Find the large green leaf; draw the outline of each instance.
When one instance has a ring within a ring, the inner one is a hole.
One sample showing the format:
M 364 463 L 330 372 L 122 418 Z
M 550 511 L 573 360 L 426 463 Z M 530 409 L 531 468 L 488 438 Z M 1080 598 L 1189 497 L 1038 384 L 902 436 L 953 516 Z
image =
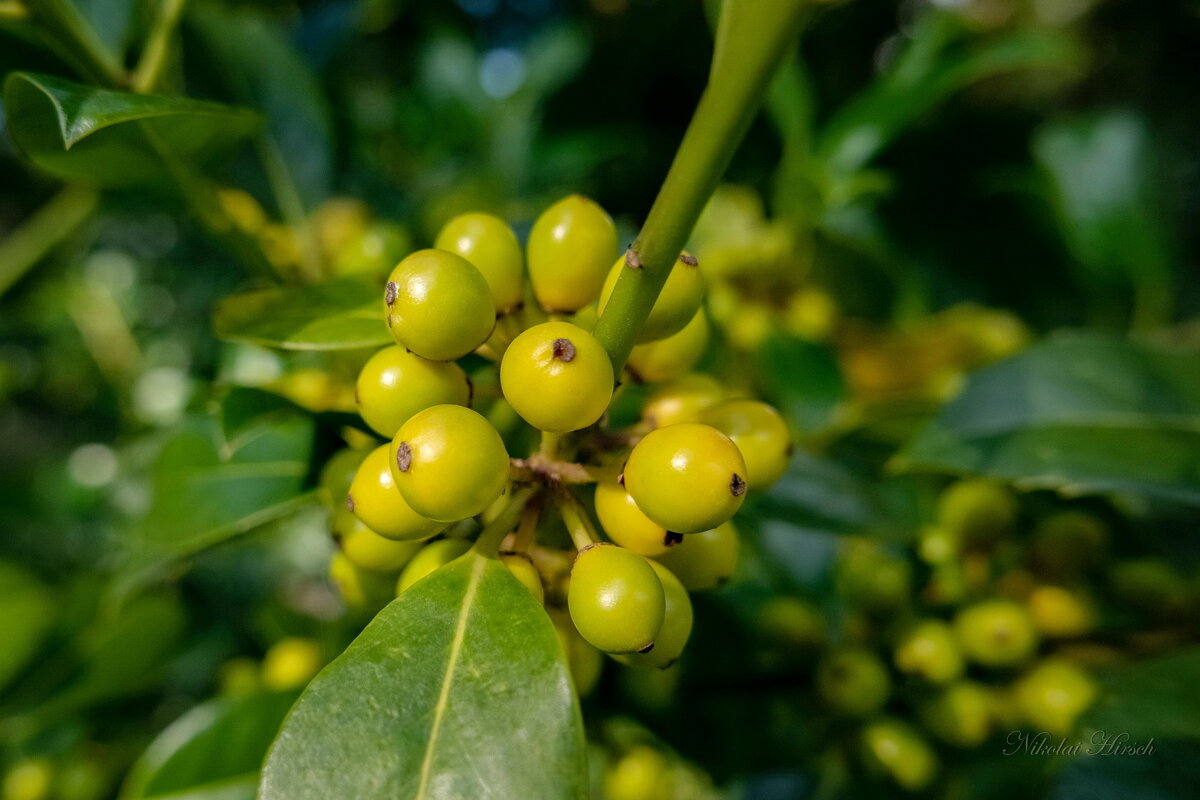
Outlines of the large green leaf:
M 195 707 L 167 727 L 151 744 L 131 770 L 120 795 L 123 800 L 185 797 L 191 800 L 254 800 L 262 761 L 279 727 L 295 699 L 295 692 L 270 692 L 216 699 Z
M 1127 733 L 1131 740 L 1144 741 L 1153 737 L 1159 740 L 1184 739 L 1200 742 L 1200 646 L 1109 670 L 1099 675 L 1103 689 L 1097 702 L 1086 714 L 1083 721 L 1085 732 L 1102 731 L 1108 734 Z
M 1200 351 L 1141 343 L 1095 334 L 1072 333 L 1055 337 L 1023 353 L 972 374 L 962 392 L 894 459 L 895 468 L 989 474 L 1029 487 L 1053 488 L 1068 492 L 1134 491 L 1200 505 Z
M 0 561 L 0 619 L 6 620 L 0 627 L 0 689 L 4 688 L 37 651 L 57 617 L 57 607 L 53 593 L 34 575 L 16 563 Z
M 267 289 L 230 296 L 219 303 L 214 316 L 214 327 L 218 338 L 245 341 L 292 350 L 326 350 L 353 349 L 384 345 L 392 341 L 384 321 L 381 286 L 358 279 L 348 278 L 312 286 Z
M 583 798 L 586 793 L 585 742 L 576 698 L 553 626 L 533 597 L 498 561 L 470 552 L 405 592 L 380 613 L 353 644 L 311 683 L 285 722 L 264 766 L 260 800 L 452 798 Z
M 192 165 L 200 164 L 257 128 L 259 118 L 251 112 L 187 98 L 126 93 L 96 88 L 45 75 L 21 72 L 11 74 L 4 83 L 5 112 L 10 135 L 26 156 L 38 166 L 64 179 L 106 186 L 144 185 L 168 181 L 172 177 L 164 157 Z

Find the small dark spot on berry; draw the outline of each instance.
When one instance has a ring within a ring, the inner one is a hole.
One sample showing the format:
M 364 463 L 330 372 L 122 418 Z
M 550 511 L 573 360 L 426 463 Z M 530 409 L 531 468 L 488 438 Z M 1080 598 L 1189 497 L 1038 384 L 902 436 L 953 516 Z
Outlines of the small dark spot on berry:
M 389 307 L 393 305 L 396 300 L 398 295 L 399 287 L 397 283 L 393 281 L 389 281 L 386 285 L 385 290 L 385 304 Z
M 397 446 L 396 459 L 397 467 L 401 473 L 405 473 L 409 471 L 412 463 L 412 450 L 410 446 L 407 442 L 402 442 Z
M 697 258 L 687 253 L 680 254 L 679 260 L 684 264 L 690 266 L 697 266 L 698 262 Z
M 628 268 L 636 270 L 641 270 L 643 266 L 640 256 L 631 246 L 626 252 L 625 259 L 625 263 Z
M 665 547 L 670 547 L 683 542 L 684 538 L 682 534 L 668 530 L 665 534 L 663 542 Z
M 557 338 L 552 344 L 552 350 L 554 359 L 568 363 L 572 361 L 576 354 L 576 349 L 572 342 L 565 338 Z
M 653 650 L 655 645 L 651 642 L 643 648 L 637 651 L 638 653 L 643 654 L 647 653 Z
M 741 476 L 736 473 L 734 473 L 731 478 L 729 486 L 731 494 L 735 497 L 739 497 L 745 493 L 747 486 L 745 481 Z
M 348 510 L 353 513 L 355 509 L 355 503 L 352 495 L 348 494 L 347 493 L 345 503 Z

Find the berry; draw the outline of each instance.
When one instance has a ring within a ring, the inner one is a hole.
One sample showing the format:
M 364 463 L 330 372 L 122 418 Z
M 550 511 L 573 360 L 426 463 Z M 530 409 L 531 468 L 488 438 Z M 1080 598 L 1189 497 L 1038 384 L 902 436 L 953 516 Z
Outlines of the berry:
M 658 556 L 666 552 L 669 548 L 682 542 L 684 536 L 669 532 L 649 519 L 639 510 L 635 501 L 623 487 L 615 483 L 602 483 L 597 486 L 594 499 L 596 513 L 603 528 L 613 542 L 644 556 Z
M 321 470 L 319 477 L 319 484 L 321 488 L 328 492 L 333 503 L 338 506 L 344 505 L 344 499 L 361 464 L 370 453 L 372 449 L 359 449 L 347 447 L 340 450 L 333 454 L 325 463 Z
M 977 604 L 959 612 L 954 622 L 955 634 L 964 653 L 969 659 L 988 667 L 1004 667 L 1018 664 L 1028 659 L 1035 651 L 1038 641 L 1031 619 L 1025 609 L 1015 603 L 1005 600 L 989 600 Z
M 473 351 L 487 339 L 495 325 L 495 312 L 488 284 L 479 270 L 459 255 L 440 250 L 419 250 L 405 258 L 391 271 L 384 293 L 385 311 L 388 328 L 397 343 L 425 358 L 438 361 L 454 360 Z
M 356 274 L 382 278 L 403 254 L 412 249 L 408 232 L 402 226 L 387 221 L 373 221 L 363 230 L 330 256 L 333 275 L 347 275 Z
M 534 223 L 527 243 L 527 259 L 529 275 L 535 296 L 544 309 L 555 312 L 572 312 L 583 307 L 598 297 L 610 263 L 619 246 L 616 229 L 609 215 L 594 202 L 580 195 L 572 195 L 547 208 Z
M 590 694 L 598 682 L 604 666 L 604 660 L 602 654 L 579 634 L 569 616 L 560 610 L 550 607 L 546 609 L 552 620 L 569 667 L 573 684 L 578 695 L 583 696 Z
M 610 653 L 626 653 L 649 652 L 653 647 L 665 616 L 665 595 L 662 583 L 652 566 L 642 556 L 614 545 L 597 543 L 580 551 L 573 565 L 568 593 L 568 606 L 572 621 L 582 637 L 599 650 Z
M 921 720 L 936 736 L 949 744 L 965 748 L 976 747 L 986 740 L 991 730 L 992 722 L 991 706 L 993 701 L 990 692 L 978 683 L 963 681 L 950 686 L 922 705 L 920 711 Z
M 637 745 L 619 758 L 604 777 L 604 797 L 608 800 L 654 800 L 673 796 L 670 792 L 671 765 L 660 751 L 647 745 Z
M 935 752 L 921 736 L 907 724 L 893 719 L 883 719 L 871 723 L 862 730 L 861 739 L 865 759 L 871 767 L 886 774 L 899 786 L 908 791 L 918 791 L 928 786 L 937 775 L 938 764 Z
M 443 226 L 435 241 L 435 248 L 455 253 L 473 264 L 486 279 L 496 312 L 502 313 L 515 309 L 522 302 L 523 284 L 523 257 L 520 245 L 511 228 L 501 218 L 483 213 L 466 213 L 453 218 Z
M 960 650 L 949 625 L 939 620 L 926 620 L 917 624 L 903 635 L 894 652 L 894 662 L 899 671 L 918 675 L 930 683 L 940 684 L 954 680 L 963 674 L 964 664 Z
M 1040 571 L 1053 576 L 1066 578 L 1076 576 L 1101 563 L 1106 552 L 1109 535 L 1107 526 L 1102 520 L 1088 513 L 1077 511 L 1062 511 L 1050 515 L 1040 521 L 1035 530 L 1031 548 L 1034 562 Z
M 470 405 L 471 385 L 464 371 L 456 363 L 433 361 L 423 358 L 398 346 L 389 346 L 375 353 L 362 368 L 356 383 L 355 396 L 360 415 L 371 428 L 384 437 L 391 438 L 403 423 L 416 413 L 431 406 L 441 404 Z
M 386 538 L 397 540 L 416 540 L 428 538 L 441 530 L 446 526 L 415 511 L 398 490 L 390 468 L 391 462 L 388 446 L 383 445 L 370 452 L 362 462 L 352 482 L 346 498 L 346 507 L 372 531 Z
M 645 515 L 670 531 L 687 534 L 711 529 L 729 520 L 742 504 L 747 486 L 745 463 L 737 447 L 726 435 L 707 425 L 683 423 L 651 431 L 632 450 L 624 468 L 625 486 Z
M 714 377 L 700 373 L 685 376 L 659 388 L 649 397 L 643 407 L 642 418 L 652 426 L 660 428 L 679 423 L 699 421 L 703 411 L 721 402 L 725 395 L 724 390 Z
M 688 591 L 701 591 L 716 588 L 729 581 L 735 573 L 739 549 L 739 539 L 733 524 L 728 522 L 711 530 L 684 536 L 682 541 L 655 558 L 672 571 Z
M 7 800 L 47 800 L 52 796 L 51 791 L 54 781 L 54 769 L 50 760 L 44 757 L 28 757 L 13 763 L 4 776 L 1 796 Z
M 506 399 L 522 418 L 539 430 L 560 433 L 581 429 L 599 420 L 611 399 L 614 381 L 611 362 L 602 345 L 588 332 L 567 322 L 547 322 L 535 326 L 519 334 L 508 347 L 502 360 L 500 376 L 502 390 Z
M 824 643 L 826 636 L 826 627 L 824 617 L 819 610 L 810 603 L 793 597 L 781 596 L 769 599 L 756 611 L 755 622 L 758 631 L 767 639 L 793 649 L 806 649 L 818 647 Z
M 530 592 L 537 600 L 539 604 L 543 603 L 545 598 L 544 587 L 541 576 L 529 556 L 521 553 L 501 553 L 499 557 L 501 561 L 509 570 Z
M 790 435 L 787 426 L 779 412 L 766 403 L 750 400 L 731 400 L 709 409 L 702 416 L 703 421 L 725 434 L 734 442 L 746 462 L 746 481 L 750 489 L 764 489 L 780 478 L 786 470 L 791 453 Z
M 857 649 L 846 649 L 828 654 L 817 667 L 816 682 L 818 692 L 825 703 L 834 711 L 843 715 L 857 717 L 869 716 L 882 708 L 891 691 L 890 680 L 885 666 L 877 656 L 867 650 Z
M 1095 682 L 1089 675 L 1073 663 L 1058 659 L 1048 659 L 1037 666 L 1017 682 L 1014 693 L 1018 707 L 1034 730 L 1049 732 L 1052 736 L 1065 736 L 1070 733 L 1078 718 L 1095 700 L 1098 690 Z
M 264 655 L 261 669 L 263 686 L 271 690 L 288 690 L 302 688 L 318 673 L 324 661 L 320 647 L 314 640 L 300 637 L 289 637 L 276 642 Z
M 655 561 L 648 561 L 662 584 L 665 601 L 663 623 L 654 640 L 654 648 L 646 653 L 637 653 L 615 656 L 617 660 L 629 666 L 666 669 L 673 665 L 681 654 L 690 636 L 693 624 L 693 608 L 687 591 L 678 578 L 665 567 Z
M 460 539 L 440 539 L 426 545 L 411 559 L 400 574 L 396 586 L 396 595 L 400 594 L 421 580 L 465 553 L 470 549 L 470 542 Z
M 661 382 L 677 379 L 688 373 L 702 355 L 708 342 L 709 326 L 705 312 L 701 308 L 680 331 L 660 340 L 634 346 L 627 362 L 627 368 L 640 382 Z
M 906 559 L 878 548 L 872 543 L 851 540 L 838 564 L 837 581 L 838 590 L 849 603 L 871 614 L 882 615 L 893 613 L 908 603 L 911 590 L 911 566 Z
M 394 480 L 405 500 L 421 515 L 447 522 L 468 518 L 484 511 L 504 490 L 508 481 L 508 455 L 497 431 L 477 412 L 457 405 L 437 405 L 415 414 L 398 430 L 390 448 L 390 466 Z
M 956 482 L 943 491 L 938 501 L 937 518 L 940 526 L 965 541 L 973 543 L 986 543 L 994 541 L 1011 531 L 1016 521 L 1017 509 L 1016 499 L 1010 490 L 998 483 L 984 479 L 969 479 Z
M 700 309 L 704 294 L 704 280 L 696 259 L 684 252 L 676 261 L 636 340 L 641 343 L 663 339 L 681 331 Z M 630 268 L 623 254 L 610 269 L 601 292 L 598 308 L 601 316 L 623 270 Z
M 346 558 L 360 568 L 380 572 L 394 572 L 402 568 L 422 546 L 422 539 L 397 541 L 383 537 L 373 531 L 346 508 L 335 509 L 332 527 L 333 534 Z
M 1073 638 L 1089 633 L 1095 626 L 1095 608 L 1089 599 L 1083 593 L 1052 585 L 1036 586 L 1025 601 L 1034 626 L 1039 634 L 1048 638 Z
M 348 606 L 359 609 L 378 608 L 391 596 L 391 580 L 379 573 L 361 569 L 351 562 L 344 554 L 339 552 L 334 554 L 331 560 L 329 570 L 329 578 L 335 585 Z

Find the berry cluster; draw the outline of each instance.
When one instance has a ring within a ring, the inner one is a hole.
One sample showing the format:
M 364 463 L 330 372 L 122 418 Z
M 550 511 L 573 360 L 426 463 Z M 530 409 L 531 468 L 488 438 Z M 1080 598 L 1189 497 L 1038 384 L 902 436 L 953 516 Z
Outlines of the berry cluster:
M 707 344 L 703 275 L 695 257 L 680 253 L 620 376 L 593 330 L 624 270 L 641 268 L 633 254 L 620 255 L 616 227 L 593 201 L 573 195 L 551 206 L 535 220 L 525 249 L 503 219 L 473 212 L 451 219 L 436 237 L 434 248 L 411 253 L 390 272 L 382 291 L 382 309 L 394 344 L 372 355 L 357 378 L 356 401 L 363 422 L 387 442 L 337 455 L 325 469 L 325 486 L 346 500 L 331 519 L 340 548 L 330 574 L 350 604 L 371 605 L 392 582 L 399 593 L 466 551 L 478 525 L 505 525 L 499 556 L 556 620 L 579 686 L 594 680 L 596 649 L 630 665 L 666 668 L 678 658 L 692 630 L 690 591 L 712 588 L 732 576 L 739 542 L 730 521 L 750 492 L 769 486 L 783 474 L 791 450 L 788 428 L 777 411 L 760 401 L 734 398 L 713 378 L 691 371 Z M 629 384 L 651 384 L 639 421 L 621 427 L 609 423 L 610 406 Z M 512 413 L 541 434 L 540 444 L 522 458 L 512 458 L 509 446 L 531 428 L 504 422 Z M 597 533 L 589 501 L 608 540 Z

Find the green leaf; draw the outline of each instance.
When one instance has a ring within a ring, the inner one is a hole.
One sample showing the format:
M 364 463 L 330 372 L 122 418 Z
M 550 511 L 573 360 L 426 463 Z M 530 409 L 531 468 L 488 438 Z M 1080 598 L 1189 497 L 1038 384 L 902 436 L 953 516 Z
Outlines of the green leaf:
M 892 465 L 899 469 L 989 474 L 1028 487 L 1054 488 L 1068 493 L 1129 491 L 1200 505 L 1200 404 L 1200 351 L 1134 342 L 1096 334 L 1074 333 L 1054 337 L 1016 356 L 973 373 L 962 392 L 897 456 Z
M 73 0 L 83 16 L 88 20 L 102 44 L 115 54 L 121 55 L 128 45 L 133 22 L 135 5 L 133 0 Z
M 291 350 L 336 350 L 383 346 L 392 342 L 384 321 L 381 286 L 360 279 L 346 278 L 318 285 L 260 290 L 227 297 L 218 304 L 214 318 L 215 333 L 219 338 L 249 342 Z
M 309 685 L 284 724 L 264 766 L 260 800 L 295 800 L 339 798 L 583 798 L 586 794 L 585 742 L 578 705 L 553 625 L 529 592 L 496 560 L 471 552 L 409 589 L 382 611 L 356 641 Z
M 5 111 L 11 136 L 27 157 L 44 170 L 67 180 L 117 187 L 161 183 L 172 179 L 161 153 L 192 163 L 204 162 L 254 130 L 259 118 L 247 111 L 187 98 L 132 94 L 95 88 L 49 76 L 21 72 L 11 74 L 4 83 Z
M 0 619 L 6 621 L 0 627 L 0 689 L 4 688 L 17 673 L 36 653 L 58 616 L 58 609 L 54 595 L 36 576 L 16 563 L 0 561 Z
M 121 800 L 186 797 L 190 800 L 221 800 L 236 798 L 254 799 L 262 760 L 296 696 L 294 692 L 271 692 L 216 699 L 196 706 L 167 727 L 151 744 L 132 768 L 121 792 Z
M 1144 741 L 1150 738 L 1200 741 L 1200 647 L 1193 647 L 1167 655 L 1108 670 L 1099 675 L 1102 687 L 1100 697 L 1083 718 L 1085 737 L 1089 739 L 1092 731 L 1102 731 L 1108 734 L 1128 733 L 1130 739 Z
M 764 341 L 757 355 L 757 373 L 766 397 L 778 406 L 797 428 L 806 433 L 820 431 L 829 425 L 833 414 L 845 397 L 845 384 L 834 355 L 828 347 L 785 334 L 774 334 Z

